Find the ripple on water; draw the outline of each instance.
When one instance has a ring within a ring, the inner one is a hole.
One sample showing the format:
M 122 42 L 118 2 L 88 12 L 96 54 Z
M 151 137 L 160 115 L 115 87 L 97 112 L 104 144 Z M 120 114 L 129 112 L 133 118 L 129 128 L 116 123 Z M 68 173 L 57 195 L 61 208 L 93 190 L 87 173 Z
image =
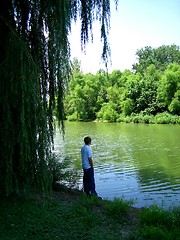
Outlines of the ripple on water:
M 66 139 L 64 156 L 73 161 L 80 162 L 80 148 L 83 143 L 83 137 L 88 134 L 92 137 L 93 158 L 95 167 L 95 175 L 97 190 L 102 197 L 111 199 L 123 196 L 127 199 L 137 199 L 137 206 L 141 207 L 150 205 L 157 201 L 160 205 L 162 201 L 166 201 L 167 205 L 175 204 L 179 203 L 180 195 L 180 149 L 179 147 L 180 125 L 165 125 L 123 124 L 89 123 L 66 123 Z M 60 138 L 57 143 L 57 150 L 61 144 Z M 82 174 L 79 181 L 82 187 Z
M 178 204 L 180 191 L 180 184 L 176 184 L 180 181 L 178 177 L 175 178 L 175 182 L 173 185 L 170 181 L 170 178 L 159 179 L 149 178 L 147 182 L 142 183 L 139 179 L 138 174 L 138 167 L 134 164 L 125 162 L 121 162 L 117 164 L 113 162 L 109 162 L 97 166 L 95 170 L 96 170 L 97 188 L 101 195 L 106 198 L 111 199 L 118 197 L 122 198 L 123 196 L 127 199 L 138 199 L 134 206 L 139 207 L 143 205 L 151 206 L 154 202 L 160 205 L 166 200 L 168 207 L 172 204 Z M 159 169 L 154 171 L 157 175 L 162 173 Z M 172 202 L 172 196 L 174 197 Z M 154 166 L 154 164 L 151 165 Z

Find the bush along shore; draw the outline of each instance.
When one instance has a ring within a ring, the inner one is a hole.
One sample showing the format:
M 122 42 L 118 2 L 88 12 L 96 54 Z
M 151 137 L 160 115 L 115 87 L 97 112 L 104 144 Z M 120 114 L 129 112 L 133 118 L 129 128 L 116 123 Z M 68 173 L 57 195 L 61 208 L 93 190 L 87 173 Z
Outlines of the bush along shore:
M 180 116 L 176 115 L 173 115 L 166 112 L 162 113 L 160 113 L 154 116 L 155 115 L 141 114 L 131 114 L 131 116 L 120 116 L 117 120 L 117 122 L 133 123 L 137 123 L 154 124 L 180 124 Z
M 146 239 L 159 240 L 176 240 L 180 239 L 180 207 L 175 207 L 167 210 L 154 205 L 149 208 L 143 208 L 139 209 L 133 207 L 133 201 L 127 201 L 120 199 L 114 199 L 113 201 L 101 200 L 96 197 L 87 198 L 82 192 L 65 188 L 62 188 L 61 191 L 54 191 L 49 194 L 32 193 L 25 197 L 13 196 L 6 198 L 0 200 L 0 239 L 4 240 L 9 239 L 19 240 L 24 239 L 28 240 L 32 239 L 41 240 L 53 240 L 57 239 L 72 240 L 80 239 L 87 240 L 112 240 L 116 239 L 129 240 L 142 240 Z
M 114 118 L 109 117 L 105 119 L 101 118 L 94 120 L 90 119 L 85 121 L 105 122 L 110 122 L 129 123 L 134 123 L 153 124 L 180 124 L 180 116 L 176 115 L 173 115 L 167 112 L 163 112 L 156 115 L 148 114 L 140 113 L 142 114 L 136 114 L 134 113 L 128 116 L 125 116 L 121 114 L 118 117 Z M 68 118 L 68 121 L 74 122 L 77 121 L 81 121 L 74 118 Z M 84 121 L 83 119 L 82 121 Z

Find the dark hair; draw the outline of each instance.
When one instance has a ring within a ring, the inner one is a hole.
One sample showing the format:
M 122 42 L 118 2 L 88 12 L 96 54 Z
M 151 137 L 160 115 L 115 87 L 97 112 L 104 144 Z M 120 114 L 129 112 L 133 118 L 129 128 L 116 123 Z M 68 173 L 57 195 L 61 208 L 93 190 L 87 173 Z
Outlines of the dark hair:
M 86 145 L 87 145 L 91 143 L 91 138 L 88 136 L 84 138 L 84 141 Z

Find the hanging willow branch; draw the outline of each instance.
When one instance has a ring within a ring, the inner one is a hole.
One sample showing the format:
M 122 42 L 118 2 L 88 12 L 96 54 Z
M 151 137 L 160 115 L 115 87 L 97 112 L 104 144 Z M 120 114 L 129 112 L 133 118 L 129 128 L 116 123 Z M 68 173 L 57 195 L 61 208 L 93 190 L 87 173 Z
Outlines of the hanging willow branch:
M 49 189 L 52 181 L 51 152 L 53 141 L 53 122 L 52 111 L 57 108 L 59 121 L 63 131 L 63 95 L 70 72 L 70 46 L 68 40 L 68 35 L 71 30 L 71 22 L 79 17 L 81 20 L 81 42 L 83 49 L 89 39 L 89 34 L 92 34 L 92 25 L 94 20 L 98 19 L 101 25 L 101 37 L 104 44 L 102 56 L 105 61 L 109 58 L 109 47 L 107 39 L 107 35 L 109 30 L 110 8 L 110 0 L 17 0 L 0 0 L 0 111 L 1 109 L 0 119 L 0 193 L 7 195 L 13 192 L 18 192 L 33 187 L 37 187 L 43 190 Z

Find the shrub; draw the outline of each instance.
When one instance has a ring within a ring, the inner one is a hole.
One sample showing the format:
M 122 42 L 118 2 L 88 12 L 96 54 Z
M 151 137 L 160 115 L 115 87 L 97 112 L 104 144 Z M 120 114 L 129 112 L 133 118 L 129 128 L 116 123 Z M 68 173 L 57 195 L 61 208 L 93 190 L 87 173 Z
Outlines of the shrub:
M 66 118 L 69 120 L 70 121 L 77 121 L 78 119 L 76 111 L 75 113 L 74 113 Z
M 173 240 L 170 236 L 170 234 L 165 230 L 158 227 L 150 226 L 151 227 L 145 226 L 136 231 L 131 234 L 129 239 L 132 240 L 148 240 L 146 239 L 151 240 Z
M 97 114 L 97 118 L 103 120 L 110 122 L 116 122 L 117 118 L 118 118 L 118 114 L 116 110 L 116 104 L 115 104 L 111 102 L 107 103 L 104 103 L 101 109 Z

